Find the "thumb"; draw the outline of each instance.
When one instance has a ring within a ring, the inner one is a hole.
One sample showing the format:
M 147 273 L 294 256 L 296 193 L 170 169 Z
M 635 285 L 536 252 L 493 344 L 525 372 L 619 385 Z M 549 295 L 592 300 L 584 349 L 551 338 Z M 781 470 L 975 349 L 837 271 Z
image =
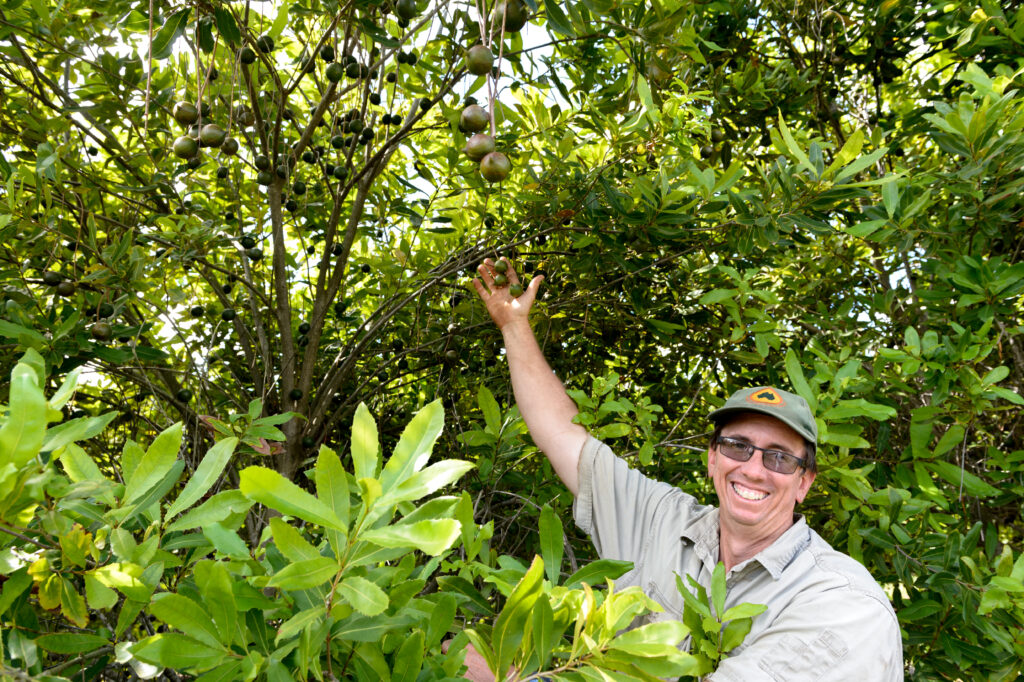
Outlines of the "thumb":
M 541 284 L 545 279 L 545 275 L 539 275 L 532 278 L 522 296 L 520 297 L 524 305 L 531 306 L 535 300 Z

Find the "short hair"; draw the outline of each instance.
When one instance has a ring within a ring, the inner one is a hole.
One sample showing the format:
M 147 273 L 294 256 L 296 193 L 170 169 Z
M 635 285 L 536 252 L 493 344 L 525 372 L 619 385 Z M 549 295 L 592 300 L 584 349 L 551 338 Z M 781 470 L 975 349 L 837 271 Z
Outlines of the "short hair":
M 711 437 L 710 446 L 712 447 L 716 445 L 721 434 L 723 428 L 744 414 L 760 414 L 757 412 L 740 412 L 728 414 L 719 419 L 714 421 L 714 430 Z M 804 443 L 804 453 L 803 457 L 805 461 L 804 469 L 817 475 L 816 447 L 815 443 L 801 436 Z

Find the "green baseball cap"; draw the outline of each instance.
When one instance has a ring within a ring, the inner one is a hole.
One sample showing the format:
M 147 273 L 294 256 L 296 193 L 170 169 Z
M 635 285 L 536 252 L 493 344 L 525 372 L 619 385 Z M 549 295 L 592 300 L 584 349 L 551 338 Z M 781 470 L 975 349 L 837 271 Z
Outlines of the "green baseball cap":
M 805 399 L 793 393 L 772 387 L 762 386 L 753 388 L 742 389 L 734 393 L 723 406 L 711 412 L 709 418 L 716 422 L 729 415 L 742 412 L 756 412 L 768 415 L 782 421 L 807 440 L 817 444 L 817 426 L 813 415 Z

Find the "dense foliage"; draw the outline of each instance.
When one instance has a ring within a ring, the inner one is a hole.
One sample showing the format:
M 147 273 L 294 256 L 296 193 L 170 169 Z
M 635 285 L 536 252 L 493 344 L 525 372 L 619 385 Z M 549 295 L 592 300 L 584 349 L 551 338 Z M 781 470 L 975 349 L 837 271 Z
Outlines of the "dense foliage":
M 0 231 L 3 296 L 0 361 L 4 381 L 31 348 L 50 395 L 76 367 L 86 370 L 77 391 L 57 402 L 66 419 L 85 419 L 76 466 L 130 489 L 141 447 L 180 422 L 183 443 L 165 485 L 135 485 L 149 505 L 176 498 L 227 439 L 238 439 L 207 491 L 235 501 L 202 538 L 204 577 L 252 560 L 268 575 L 285 569 L 264 542 L 276 527 L 268 508 L 312 523 L 302 541 L 334 558 L 329 524 L 245 495 L 252 469 L 316 495 L 325 450 L 351 478 L 351 505 L 370 504 L 356 472 L 357 406 L 376 416 L 383 451 L 392 452 L 411 415 L 440 398 L 448 419 L 436 450 L 475 466 L 456 482 L 460 528 L 493 524 L 479 547 L 457 546 L 435 567 L 421 552 L 354 575 L 386 592 L 416 571 L 428 602 L 459 587 L 482 599 L 456 598 L 453 623 L 500 614 L 537 553 L 548 559 L 547 594 L 560 584 L 538 533 L 546 508 L 567 519 L 570 499 L 531 442 L 512 404 L 499 338 L 465 283 L 483 256 L 507 255 L 525 275 L 547 274 L 534 325 L 553 364 L 581 406 L 581 421 L 647 472 L 713 502 L 701 459 L 708 411 L 738 387 L 777 382 L 806 397 L 819 417 L 821 473 L 802 510 L 831 544 L 861 560 L 890 593 L 902 624 L 909 679 L 1015 679 L 1024 658 L 1024 541 L 1022 537 L 1024 332 L 1024 96 L 1024 11 L 1019 3 L 868 0 L 831 7 L 805 3 L 607 1 L 495 3 L 338 2 L 155 4 L 0 2 Z M 114 670 L 132 656 L 82 659 L 86 648 L 58 651 L 45 640 L 69 629 L 121 652 L 164 617 L 143 605 L 171 565 L 129 577 L 151 587 L 145 600 L 95 587 L 89 562 L 149 564 L 149 551 L 173 554 L 160 509 L 96 513 L 125 507 L 124 491 L 84 486 L 63 449 L 39 445 L 30 459 L 8 464 L 47 471 L 23 517 L 4 515 L 2 616 L 5 665 L 61 675 L 76 665 Z M 462 151 L 479 121 L 463 120 L 469 96 L 490 114 L 481 124 L 512 165 L 504 181 Z M 286 632 L 305 647 L 282 664 L 319 675 L 318 613 Z M 103 529 L 132 539 L 86 560 L 77 539 Z M 587 539 L 570 534 L 564 546 L 569 576 L 591 559 Z M 467 75 L 466 50 L 481 42 L 492 50 L 495 68 Z M 447 673 L 437 631 L 422 630 L 420 645 Z M 33 591 L 24 577 L 44 554 L 60 551 L 60 567 L 32 572 Z M 387 640 L 369 669 L 396 672 Z M 50 476 L 77 482 L 66 510 Z M 273 649 L 246 670 L 270 676 Z M 207 645 L 231 646 L 217 631 Z M 291 622 L 282 610 L 264 622 Z

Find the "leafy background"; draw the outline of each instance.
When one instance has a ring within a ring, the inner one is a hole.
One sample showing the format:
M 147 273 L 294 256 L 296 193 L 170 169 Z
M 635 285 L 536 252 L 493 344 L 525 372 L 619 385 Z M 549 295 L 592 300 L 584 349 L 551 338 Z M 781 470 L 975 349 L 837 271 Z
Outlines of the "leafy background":
M 151 593 L 89 592 L 91 563 L 154 566 L 152 551 L 181 555 L 164 533 L 149 530 L 224 439 L 239 439 L 204 495 L 227 495 L 219 521 L 192 539 L 198 595 L 251 558 L 268 577 L 284 566 L 260 545 L 280 508 L 245 496 L 252 466 L 312 492 L 322 445 L 337 453 L 354 507 L 372 504 L 354 463 L 356 407 L 365 404 L 388 454 L 415 413 L 440 399 L 446 419 L 434 452 L 475 465 L 448 489 L 464 500 L 458 527 L 489 529 L 460 539 L 434 569 L 446 574 L 460 624 L 483 619 L 481 641 L 495 641 L 489 627 L 528 570 L 541 545 L 542 508 L 566 520 L 571 500 L 529 438 L 514 408 L 497 333 L 465 286 L 482 257 L 508 256 L 525 276 L 547 275 L 534 326 L 554 367 L 582 408 L 581 420 L 639 467 L 712 503 L 701 460 L 708 412 L 737 387 L 777 382 L 805 396 L 820 419 L 822 472 L 802 511 L 831 544 L 861 560 L 890 593 L 903 627 L 909 679 L 1015 679 L 1024 655 L 1021 439 L 1024 112 L 1019 94 L 1024 18 L 1020 4 L 871 1 L 825 7 L 804 2 L 539 2 L 522 32 L 488 38 L 502 55 L 499 79 L 464 75 L 463 50 L 478 42 L 490 5 L 421 2 L 404 28 L 389 3 L 60 3 L 7 1 L 0 6 L 0 151 L 3 312 L 0 353 L 9 404 L 16 406 L 15 364 L 34 349 L 40 390 L 50 397 L 79 368 L 78 390 L 55 402 L 76 436 L 65 443 L 41 439 L 31 457 L 5 472 L 4 665 L 36 675 L 123 674 L 131 653 L 113 656 L 116 643 L 143 641 L 166 618 Z M 287 670 L 321 671 L 355 659 L 395 677 L 398 642 L 333 647 L 298 620 L 281 641 L 295 648 L 246 664 L 254 677 Z M 467 95 L 494 112 L 497 146 L 513 163 L 507 181 L 488 184 L 463 154 L 458 119 Z M 194 169 L 170 151 L 186 131 L 171 115 L 177 101 L 206 102 L 209 117 L 240 142 L 237 154 L 204 147 Z M 177 422 L 183 438 L 158 480 L 132 479 L 142 456 Z M 547 594 L 593 558 L 586 538 L 566 527 L 562 581 L 546 576 Z M 281 628 L 304 602 L 245 603 L 240 616 Z M 322 44 L 366 67 L 365 77 L 328 81 Z M 317 553 L 338 558 L 322 519 L 294 523 Z M 346 117 L 353 108 L 374 134 L 345 147 Z M 424 630 L 421 652 L 449 675 L 436 633 Z M 245 66 L 238 56 L 268 33 L 276 47 Z M 44 639 L 67 629 L 89 637 L 66 651 Z M 394 600 L 398 571 L 365 579 Z M 202 667 L 149 654 L 149 664 L 201 674 Z M 157 515 L 113 514 L 138 495 Z M 166 563 L 152 575 L 131 577 L 155 588 L 173 568 Z M 257 182 L 256 157 L 270 161 L 270 185 Z M 424 577 L 425 594 L 445 594 L 444 579 Z M 543 659 L 529 634 L 516 655 Z M 247 236 L 264 256 L 245 255 Z

